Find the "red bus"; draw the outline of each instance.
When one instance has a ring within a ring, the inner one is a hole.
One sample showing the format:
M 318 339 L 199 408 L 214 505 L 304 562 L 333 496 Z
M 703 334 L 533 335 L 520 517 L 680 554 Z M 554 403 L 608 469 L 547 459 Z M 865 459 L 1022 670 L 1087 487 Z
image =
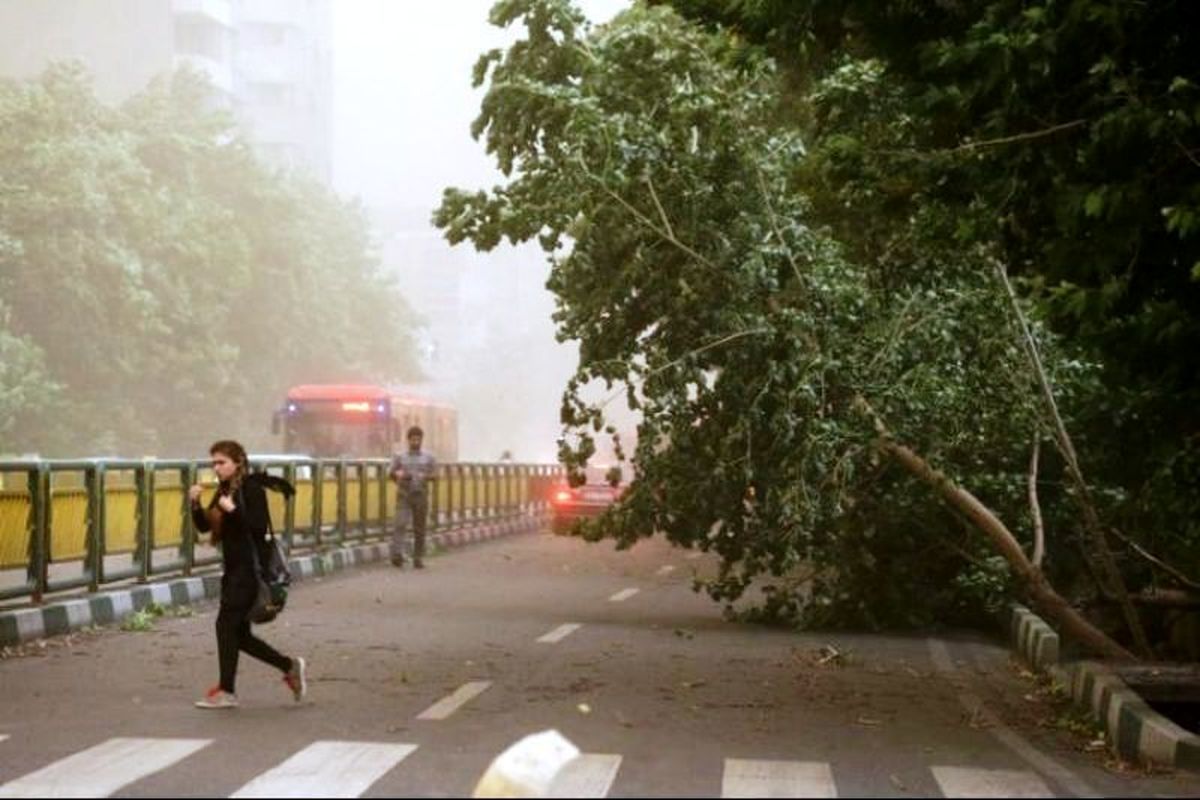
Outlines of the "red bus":
M 292 387 L 288 392 L 284 406 L 274 414 L 272 433 L 283 435 L 282 451 L 322 458 L 348 458 L 387 457 L 407 447 L 406 430 L 415 424 L 424 430 L 424 449 L 434 455 L 441 464 L 458 460 L 458 438 L 457 413 L 453 407 L 413 395 L 397 393 L 380 386 L 352 384 L 306 384 Z

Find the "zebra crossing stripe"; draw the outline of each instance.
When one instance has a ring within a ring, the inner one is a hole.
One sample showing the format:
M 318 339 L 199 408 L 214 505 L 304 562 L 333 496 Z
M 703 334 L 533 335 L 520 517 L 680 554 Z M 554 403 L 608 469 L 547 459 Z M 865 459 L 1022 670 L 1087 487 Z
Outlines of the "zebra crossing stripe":
M 566 623 L 543 635 L 536 640 L 538 643 L 557 643 L 575 631 L 581 628 L 582 624 L 572 623 Z
M 721 798 L 797 798 L 801 797 L 836 798 L 837 792 L 829 764 L 822 762 L 806 762 L 773 760 L 725 759 Z
M 657 570 L 656 574 L 660 576 L 665 576 L 670 574 L 675 570 L 675 566 L 667 564 L 661 567 Z
M 1028 771 L 990 769 L 943 766 L 931 766 L 931 770 L 944 797 L 981 798 L 1046 798 L 1055 796 L 1038 776 Z
M 480 694 L 491 686 L 491 681 L 472 681 L 458 688 L 455 692 L 431 706 L 416 717 L 421 720 L 442 720 L 448 717 L 463 705 Z
M 627 588 L 616 593 L 609 598 L 609 602 L 621 602 L 633 596 L 639 592 L 639 589 L 635 588 Z
M 619 769 L 622 759 L 621 755 L 584 753 L 568 762 L 555 777 L 546 796 L 554 798 L 602 798 L 606 797 Z
M 210 744 L 211 739 L 113 738 L 101 744 L 57 761 L 39 770 L 0 786 L 0 797 L 18 798 L 25 797 L 107 797 L 129 784 L 178 762 Z
M 231 796 L 235 798 L 358 797 L 385 774 L 417 749 L 417 745 L 340 741 L 318 741 L 298 752 L 277 766 L 253 779 Z

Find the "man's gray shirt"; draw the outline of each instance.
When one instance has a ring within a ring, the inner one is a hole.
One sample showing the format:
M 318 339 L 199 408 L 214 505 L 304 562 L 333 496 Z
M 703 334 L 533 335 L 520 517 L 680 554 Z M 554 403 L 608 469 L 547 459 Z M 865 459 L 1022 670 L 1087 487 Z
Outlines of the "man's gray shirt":
M 424 495 L 428 484 L 434 477 L 435 473 L 436 461 L 432 454 L 424 451 L 415 452 L 405 451 L 393 456 L 389 472 L 394 473 L 397 468 L 403 469 L 407 475 L 399 481 L 399 489 L 407 495 Z

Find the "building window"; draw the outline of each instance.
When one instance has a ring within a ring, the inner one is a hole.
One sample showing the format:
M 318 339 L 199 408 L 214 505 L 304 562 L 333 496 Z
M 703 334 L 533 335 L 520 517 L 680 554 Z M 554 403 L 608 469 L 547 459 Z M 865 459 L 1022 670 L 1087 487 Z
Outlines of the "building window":
M 262 106 L 288 106 L 294 103 L 294 88 L 293 84 L 266 82 L 254 82 L 247 85 L 246 94 L 248 101 L 254 104 Z
M 177 19 L 175 23 L 175 51 L 181 54 L 206 57 L 222 63 L 227 59 L 228 47 L 228 31 L 219 24 L 199 19 Z

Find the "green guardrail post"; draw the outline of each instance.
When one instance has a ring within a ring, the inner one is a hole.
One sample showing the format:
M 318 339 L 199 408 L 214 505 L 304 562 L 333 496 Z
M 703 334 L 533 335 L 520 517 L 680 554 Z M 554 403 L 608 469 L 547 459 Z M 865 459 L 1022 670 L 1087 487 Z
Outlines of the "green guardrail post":
M 387 492 L 390 477 L 387 470 L 387 465 L 381 464 L 376 475 L 379 485 L 379 501 L 378 505 L 379 523 L 379 533 L 386 534 L 389 522 L 389 514 Z
M 85 470 L 85 482 L 88 498 L 88 515 L 86 544 L 85 571 L 89 592 L 96 592 L 103 581 L 104 563 L 104 555 L 106 548 L 106 510 L 105 487 L 106 470 L 104 462 L 95 462 Z
M 461 464 L 455 464 L 454 469 L 455 473 L 458 477 L 458 516 L 457 523 L 461 525 L 467 523 L 467 489 L 466 468 Z
M 179 553 L 183 561 L 183 574 L 188 577 L 192 574 L 195 563 L 195 551 L 198 532 L 192 519 L 189 491 L 191 486 L 197 484 L 198 469 L 195 462 L 191 462 L 180 469 L 181 495 L 181 505 L 179 510 L 181 531 Z
M 152 571 L 152 565 L 154 518 L 154 479 L 155 473 L 152 459 L 143 459 L 142 463 L 135 471 L 135 481 L 137 498 L 136 509 L 136 539 L 135 560 L 139 569 L 139 582 L 144 583 L 148 581 Z
M 337 492 L 337 541 L 339 545 L 343 544 L 347 533 L 347 482 L 346 475 L 347 465 L 345 459 L 339 459 L 336 466 Z
M 440 526 L 439 520 L 441 508 L 440 495 L 440 468 L 435 468 L 431 483 L 427 490 L 429 497 L 428 507 L 427 511 L 428 515 L 428 531 L 431 533 L 437 531 Z
M 490 520 L 497 516 L 496 511 L 496 497 L 495 472 L 493 467 L 485 465 L 482 468 L 485 491 L 485 518 Z
M 314 463 L 312 476 L 313 486 L 312 531 L 315 546 L 319 547 L 323 539 L 322 533 L 324 508 L 323 492 L 325 464 L 323 460 L 319 459 Z
M 31 501 L 28 523 L 28 550 L 29 554 L 28 573 L 29 582 L 32 586 L 31 599 L 36 604 L 40 604 L 48 588 L 50 553 L 50 530 L 52 509 L 50 472 L 48 463 L 40 460 L 27 474 L 28 485 Z
M 358 463 L 357 473 L 359 489 L 359 530 L 360 538 L 365 538 L 368 534 L 370 518 L 369 520 L 368 480 L 369 464 L 363 460 Z
M 283 536 L 285 552 L 290 554 L 292 547 L 293 535 L 295 524 L 295 514 L 296 494 L 285 497 Z M 294 461 L 289 461 L 283 468 L 285 478 L 293 487 L 297 485 L 296 478 L 297 469 Z

